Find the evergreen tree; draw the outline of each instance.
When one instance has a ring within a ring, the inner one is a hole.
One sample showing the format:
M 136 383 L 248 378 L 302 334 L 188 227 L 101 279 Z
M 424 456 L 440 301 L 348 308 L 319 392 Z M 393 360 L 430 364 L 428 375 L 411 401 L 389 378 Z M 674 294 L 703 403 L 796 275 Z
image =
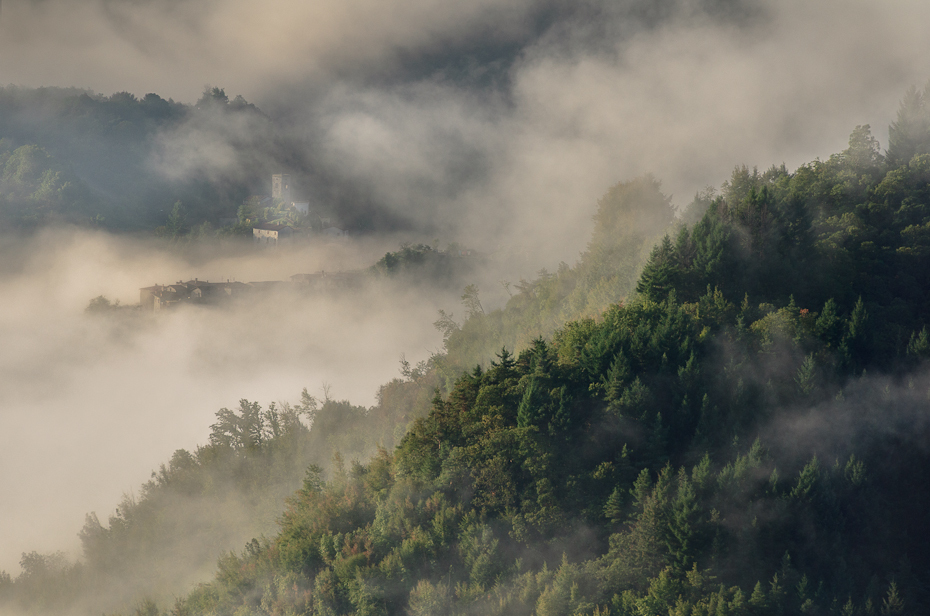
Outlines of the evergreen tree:
M 889 145 L 887 155 L 889 162 L 895 167 L 905 165 L 917 154 L 930 152 L 930 81 L 922 91 L 913 86 L 906 92 L 900 104 L 896 119 L 889 128 Z

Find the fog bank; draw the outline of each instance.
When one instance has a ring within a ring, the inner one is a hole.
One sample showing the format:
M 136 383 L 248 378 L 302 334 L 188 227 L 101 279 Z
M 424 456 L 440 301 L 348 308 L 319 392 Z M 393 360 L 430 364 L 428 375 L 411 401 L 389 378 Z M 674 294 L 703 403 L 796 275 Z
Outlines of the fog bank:
M 26 243 L 5 242 L 6 267 L 0 275 L 0 418 L 0 432 L 9 437 L 0 454 L 0 488 L 6 496 L 0 504 L 0 516 L 6 522 L 0 534 L 0 568 L 15 574 L 21 552 L 79 548 L 77 537 L 86 513 L 95 510 L 102 521 L 111 514 L 123 493 L 135 490 L 176 450 L 206 443 L 215 412 L 222 407 L 235 408 L 242 397 L 263 403 L 298 400 L 302 387 L 321 398 L 326 384 L 332 397 L 372 405 L 378 386 L 397 376 L 401 354 L 414 363 L 440 348 L 441 338 L 432 325 L 437 308 L 455 301 L 455 293 L 392 291 L 384 284 L 355 294 L 312 296 L 275 294 L 231 307 L 190 307 L 157 314 L 84 314 L 89 299 L 101 294 L 125 304 L 138 303 L 138 287 L 189 279 L 286 280 L 290 274 L 350 268 L 370 263 L 378 248 L 355 244 L 334 244 L 291 251 L 269 251 L 211 258 L 204 254 L 192 261 L 157 246 L 100 234 L 51 230 Z
M 289 0 L 259 4 L 236 1 L 7 0 L 0 23 L 0 81 L 29 85 L 75 85 L 106 93 L 125 89 L 140 96 L 150 91 L 193 103 L 207 82 L 257 103 L 296 144 L 310 192 L 337 212 L 362 199 L 398 227 L 445 234 L 482 249 L 524 242 L 546 267 L 574 260 L 587 238 L 593 203 L 611 185 L 649 171 L 661 179 L 678 206 L 686 205 L 697 190 L 725 181 L 735 164 L 796 166 L 841 150 L 854 126 L 869 123 L 882 144 L 887 146 L 887 126 L 905 89 L 930 78 L 924 61 L 930 50 L 923 26 L 930 18 L 928 5 L 911 0 L 800 2 L 697 0 L 563 2 L 559 0 L 476 0 L 451 6 L 431 0 L 408 0 L 382 5 L 365 0 L 307 5 Z M 216 175 L 239 173 L 249 153 L 234 154 L 229 144 L 260 143 L 248 132 L 268 130 L 258 125 L 173 131 L 162 138 L 151 165 L 175 180 L 187 170 Z M 322 186 L 343 188 L 315 193 Z

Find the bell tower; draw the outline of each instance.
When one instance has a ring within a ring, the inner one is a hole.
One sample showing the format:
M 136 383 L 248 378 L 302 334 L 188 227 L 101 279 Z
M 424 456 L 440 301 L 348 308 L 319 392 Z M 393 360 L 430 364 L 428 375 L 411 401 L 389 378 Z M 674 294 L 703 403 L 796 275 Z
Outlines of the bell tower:
M 272 198 L 276 199 L 280 199 L 286 202 L 291 202 L 291 191 L 289 175 L 287 174 L 274 174 L 272 177 Z

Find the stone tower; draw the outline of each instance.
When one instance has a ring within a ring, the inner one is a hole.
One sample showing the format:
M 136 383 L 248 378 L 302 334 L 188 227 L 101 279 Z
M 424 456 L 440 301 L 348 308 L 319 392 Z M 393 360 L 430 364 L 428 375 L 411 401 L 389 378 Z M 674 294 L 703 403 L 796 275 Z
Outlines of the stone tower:
M 288 174 L 274 174 L 272 177 L 272 198 L 276 199 L 280 199 L 287 203 L 291 202 L 291 190 L 289 176 Z

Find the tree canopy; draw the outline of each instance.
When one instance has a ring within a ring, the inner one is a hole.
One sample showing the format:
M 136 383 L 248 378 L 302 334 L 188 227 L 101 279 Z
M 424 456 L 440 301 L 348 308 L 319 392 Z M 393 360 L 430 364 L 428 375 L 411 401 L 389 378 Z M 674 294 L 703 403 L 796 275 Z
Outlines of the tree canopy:
M 220 558 L 213 578 L 173 601 L 139 600 L 136 614 L 496 614 L 656 616 L 826 614 L 834 615 L 921 614 L 930 610 L 928 587 L 930 386 L 925 360 L 930 354 L 930 153 L 900 149 L 916 130 L 904 114 L 896 122 L 895 150 L 883 155 L 867 126 L 856 127 L 844 152 L 795 170 L 737 168 L 718 193 L 705 191 L 694 200 L 702 214 L 675 220 L 657 181 L 649 176 L 618 184 L 601 200 L 591 243 L 578 264 L 524 283 L 502 311 L 485 311 L 474 286 L 462 294 L 468 317 L 461 324 L 441 313 L 446 350 L 383 387 L 372 409 L 305 396 L 299 405 L 279 409 L 242 401 L 238 410 L 221 409 L 207 447 L 177 454 L 155 477 L 140 501 L 123 503 L 106 528 L 91 517 L 84 529 L 85 559 L 72 566 L 59 555 L 25 554 L 19 577 L 0 576 L 0 600 L 40 611 L 72 602 L 105 573 L 157 557 L 156 541 L 173 535 L 157 495 L 167 490 L 216 491 L 216 478 L 238 473 L 248 492 L 262 494 L 279 463 L 288 466 L 293 487 L 275 532 L 260 534 Z M 131 530 L 147 538 L 121 542 Z

